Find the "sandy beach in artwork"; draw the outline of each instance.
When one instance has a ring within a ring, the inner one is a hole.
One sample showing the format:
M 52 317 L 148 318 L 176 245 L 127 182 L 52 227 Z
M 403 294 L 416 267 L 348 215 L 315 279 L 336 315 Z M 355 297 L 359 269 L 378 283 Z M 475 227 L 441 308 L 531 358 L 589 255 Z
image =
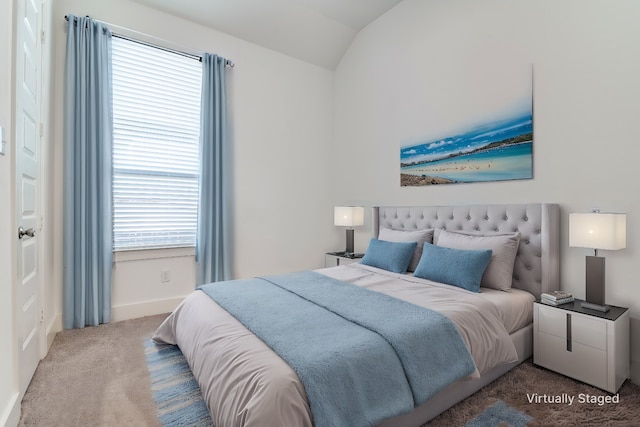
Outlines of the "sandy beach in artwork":
M 401 175 L 402 185 L 418 185 L 447 184 L 455 182 L 466 182 L 465 176 L 470 178 L 481 172 L 489 172 L 493 167 L 494 171 L 500 168 L 500 160 L 490 159 L 483 160 L 467 159 L 458 158 L 457 160 L 435 162 L 430 164 L 425 164 L 411 168 L 403 168 Z M 449 175 L 455 175 L 455 179 L 444 178 Z
M 530 149 L 523 145 L 512 145 L 501 149 L 475 153 L 401 168 L 401 179 L 402 185 L 429 185 L 436 184 L 491 181 L 528 178 L 531 174 L 531 162 Z M 524 153 L 514 153 L 514 150 L 524 150 Z M 510 155 L 505 155 L 507 150 L 511 151 Z
M 414 175 L 402 173 L 401 176 L 401 186 L 416 186 L 431 185 L 444 184 L 455 183 L 455 181 L 439 177 L 426 176 Z
M 499 160 L 490 160 L 458 159 L 460 160 L 434 162 L 434 164 L 425 164 L 420 167 L 413 168 L 410 170 L 403 170 L 403 173 L 407 173 L 413 175 L 431 175 L 438 176 L 453 173 L 457 175 L 474 174 L 480 171 L 490 171 L 492 167 L 495 169 Z
M 434 162 L 438 164 L 427 165 L 427 164 L 412 170 L 410 173 L 415 175 L 430 174 L 439 175 L 449 173 L 454 173 L 458 175 L 467 173 L 471 174 L 480 171 L 489 171 L 492 167 L 495 168 L 498 161 L 494 160 L 475 160 L 471 159 L 467 160 L 460 159 L 447 162 Z

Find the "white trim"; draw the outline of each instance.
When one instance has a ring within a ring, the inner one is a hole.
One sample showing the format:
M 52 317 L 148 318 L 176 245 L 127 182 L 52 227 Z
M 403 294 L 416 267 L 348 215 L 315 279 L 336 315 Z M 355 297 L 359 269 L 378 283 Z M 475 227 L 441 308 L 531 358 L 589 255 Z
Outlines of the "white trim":
M 172 312 L 182 301 L 185 297 L 178 297 L 168 299 L 143 302 L 142 303 L 130 304 L 112 307 L 111 322 L 115 322 L 125 320 L 139 318 L 147 316 Z
M 20 419 L 21 413 L 21 406 L 19 398 L 19 392 L 14 393 L 3 412 L 0 418 L 0 425 L 6 427 L 14 427 L 18 425 Z
M 61 314 L 57 314 L 51 321 L 47 326 L 46 331 L 46 342 L 45 357 L 48 352 L 52 344 L 55 337 L 59 331 L 62 331 L 63 327 L 62 318 Z
M 183 247 L 179 248 L 166 248 L 158 249 L 136 250 L 118 251 L 113 253 L 113 260 L 115 263 L 132 261 L 167 258 L 186 257 L 191 257 L 195 256 L 195 247 Z

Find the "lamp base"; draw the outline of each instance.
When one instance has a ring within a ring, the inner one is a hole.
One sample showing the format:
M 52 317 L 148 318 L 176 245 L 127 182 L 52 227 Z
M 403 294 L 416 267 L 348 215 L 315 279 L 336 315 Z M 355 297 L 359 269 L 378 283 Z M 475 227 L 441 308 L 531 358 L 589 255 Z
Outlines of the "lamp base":
M 586 272 L 585 276 L 586 280 L 586 302 L 596 305 L 605 306 L 605 258 L 597 256 L 586 256 Z
M 610 310 L 610 306 L 606 305 L 602 305 L 586 302 L 588 301 L 585 301 L 581 302 L 581 307 L 584 308 L 598 311 L 606 313 Z
M 609 311 L 610 307 L 605 304 L 604 279 L 605 281 L 605 261 L 603 257 L 593 256 L 586 256 L 586 301 L 581 302 L 581 307 L 588 309 L 599 311 L 605 313 Z
M 348 253 L 353 253 L 354 251 L 354 230 L 352 229 L 347 229 L 346 232 L 346 248 L 345 252 Z

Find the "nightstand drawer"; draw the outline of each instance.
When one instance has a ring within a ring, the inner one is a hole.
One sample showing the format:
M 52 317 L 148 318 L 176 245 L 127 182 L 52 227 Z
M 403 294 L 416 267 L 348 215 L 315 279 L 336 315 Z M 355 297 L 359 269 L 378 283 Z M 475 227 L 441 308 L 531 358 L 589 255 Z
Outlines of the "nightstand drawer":
M 553 309 L 543 306 L 539 306 L 538 325 L 539 331 L 556 336 L 563 339 L 566 339 L 567 327 L 566 328 L 567 316 L 567 312 L 561 310 Z
M 603 350 L 606 350 L 607 330 L 607 324 L 599 319 L 595 319 L 575 313 L 548 307 L 540 306 L 538 317 L 538 325 L 539 331 L 552 335 L 562 339 L 567 339 L 567 334 L 569 334 L 572 341 Z
M 573 341 L 605 351 L 607 350 L 607 323 L 576 314 L 571 314 L 571 331 Z
M 601 388 L 606 388 L 607 384 L 607 352 L 575 342 L 570 343 L 571 352 L 567 350 L 568 344 L 566 340 L 543 332 L 539 333 L 537 345 L 539 346 L 535 363 L 555 371 Z

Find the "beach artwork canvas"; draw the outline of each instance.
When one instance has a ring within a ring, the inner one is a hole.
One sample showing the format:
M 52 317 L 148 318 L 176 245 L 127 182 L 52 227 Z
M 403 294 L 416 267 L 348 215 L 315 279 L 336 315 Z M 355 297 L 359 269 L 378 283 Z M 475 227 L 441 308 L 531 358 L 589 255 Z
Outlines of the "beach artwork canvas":
M 440 184 L 465 183 L 529 179 L 533 178 L 533 141 L 532 92 L 530 87 L 523 90 L 529 101 L 517 103 L 525 107 L 513 112 L 503 108 L 493 117 L 481 124 L 461 123 L 457 132 L 438 138 L 403 146 L 400 150 L 401 186 L 420 186 Z M 522 97 L 523 92 L 514 93 L 514 97 Z

